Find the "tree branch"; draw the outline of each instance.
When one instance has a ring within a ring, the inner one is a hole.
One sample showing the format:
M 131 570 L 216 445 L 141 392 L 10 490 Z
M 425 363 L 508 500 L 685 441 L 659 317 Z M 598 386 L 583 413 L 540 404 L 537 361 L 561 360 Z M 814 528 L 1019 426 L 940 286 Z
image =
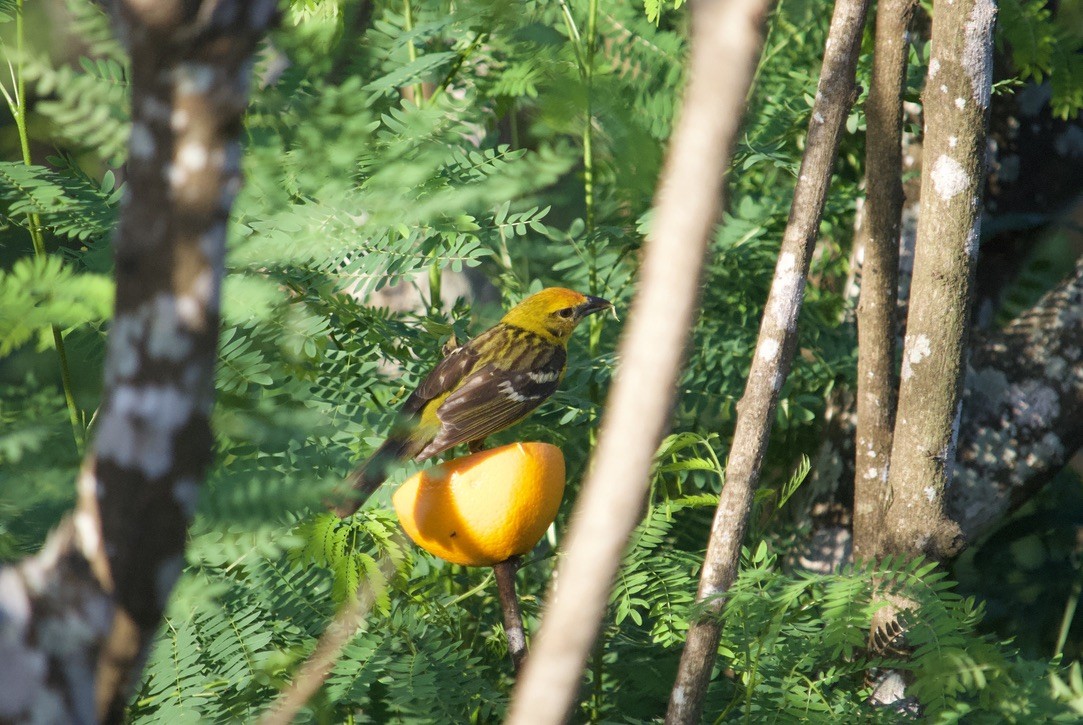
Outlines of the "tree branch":
M 226 227 L 230 207 L 240 184 L 240 121 L 247 102 L 251 52 L 276 17 L 274 1 L 194 3 L 129 1 L 112 7 L 132 55 L 132 135 L 129 143 L 128 182 L 116 236 L 116 307 L 107 347 L 104 390 L 96 440 L 79 476 L 79 499 L 74 516 L 54 531 L 41 553 L 0 574 L 0 640 L 13 649 L 3 672 L 17 671 L 20 685 L 0 684 L 0 720 L 20 721 L 47 711 L 49 720 L 70 722 L 119 721 L 159 625 L 164 606 L 183 567 L 186 531 L 211 454 L 210 414 Z
M 864 254 L 861 270 L 860 298 L 857 311 L 858 351 L 854 499 L 854 556 L 859 559 L 874 556 L 887 498 L 887 481 L 896 407 L 895 342 L 899 256 L 898 247 L 903 202 L 902 177 L 902 108 L 908 47 L 907 31 L 916 3 L 912 0 L 885 0 L 877 6 L 872 82 L 867 103 L 865 220 L 857 242 Z
M 767 0 L 710 0 L 692 5 L 692 44 L 688 87 L 656 199 L 656 212 L 644 250 L 641 280 L 619 351 L 622 362 L 606 406 L 599 443 L 573 517 L 566 553 L 551 587 L 540 632 L 516 688 L 508 722 L 540 724 L 564 722 L 572 707 L 585 661 L 598 632 L 614 576 L 629 535 L 641 515 L 653 456 L 669 419 L 681 357 L 696 308 L 696 290 L 707 245 L 720 205 L 723 173 L 728 166 L 761 43 Z
M 360 585 L 353 598 L 345 603 L 321 635 L 313 652 L 302 664 L 288 686 L 281 691 L 268 710 L 259 721 L 260 725 L 289 725 L 324 683 L 342 654 L 345 647 L 365 623 L 365 619 L 382 593 L 369 578 L 365 578 Z M 389 556 L 383 556 L 378 565 L 385 582 L 389 580 L 395 569 L 394 560 Z
M 904 342 L 900 392 L 889 479 L 891 502 L 885 519 L 883 553 L 923 554 L 942 561 L 958 553 L 964 544 L 959 527 L 945 515 L 945 491 L 950 478 L 959 422 L 966 342 L 969 333 L 973 278 L 978 249 L 981 194 L 985 169 L 986 138 L 992 67 L 992 34 L 996 11 L 994 0 L 961 0 L 952 5 L 941 5 L 934 14 L 932 34 L 933 44 L 924 98 L 926 123 L 920 216 L 906 338 Z
M 525 632 L 516 589 L 515 577 L 521 561 L 521 557 L 514 557 L 505 561 L 497 563 L 493 567 L 499 593 L 509 654 L 512 662 L 514 674 L 519 676 L 527 654 Z
M 949 484 L 946 504 L 949 517 L 956 522 L 968 541 L 974 540 L 1027 500 L 1050 480 L 1083 444 L 1083 288 L 1083 258 L 1079 258 L 1075 272 L 1005 328 L 975 340 L 968 367 L 954 476 Z
M 868 0 L 837 0 L 830 26 L 825 54 L 794 198 L 746 387 L 741 401 L 722 494 L 715 514 L 696 599 L 705 604 L 704 615 L 690 626 L 665 722 L 670 723 L 693 723 L 699 720 L 718 646 L 723 598 L 736 577 L 739 555 L 782 384 L 789 371 L 796 345 L 797 322 L 810 260 L 828 191 L 839 140 L 853 97 L 855 71 Z

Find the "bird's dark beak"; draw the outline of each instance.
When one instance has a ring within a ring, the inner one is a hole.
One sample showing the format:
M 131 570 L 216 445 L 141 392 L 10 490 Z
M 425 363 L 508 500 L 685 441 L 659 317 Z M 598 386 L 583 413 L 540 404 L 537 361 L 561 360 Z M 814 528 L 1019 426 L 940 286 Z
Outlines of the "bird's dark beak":
M 579 317 L 582 318 L 594 313 L 605 310 L 612 309 L 613 307 L 612 303 L 602 298 L 587 295 L 585 302 L 578 306 Z

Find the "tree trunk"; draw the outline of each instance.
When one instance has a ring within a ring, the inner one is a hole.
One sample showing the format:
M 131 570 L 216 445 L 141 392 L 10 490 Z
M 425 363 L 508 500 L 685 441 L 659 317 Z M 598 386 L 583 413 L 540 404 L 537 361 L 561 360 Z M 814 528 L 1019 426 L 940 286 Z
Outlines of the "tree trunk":
M 728 167 L 760 49 L 768 0 L 706 0 L 692 5 L 692 37 L 688 85 L 658 189 L 655 214 L 644 250 L 640 282 L 619 349 L 620 367 L 610 391 L 602 421 L 600 438 L 572 518 L 566 550 L 549 591 L 541 627 L 514 692 L 508 718 L 509 723 L 542 725 L 568 720 L 586 661 L 604 616 L 611 586 L 630 533 L 640 518 L 654 454 L 670 419 L 682 354 L 695 313 L 697 288 L 704 256 L 721 204 L 723 175 Z
M 276 16 L 274 1 L 240 2 L 225 0 L 214 3 L 117 3 L 114 8 L 132 56 L 132 129 L 127 167 L 129 177 L 116 236 L 116 307 L 107 347 L 104 390 L 96 440 L 79 476 L 77 511 L 52 534 L 39 554 L 0 572 L 0 649 L 5 659 L 0 671 L 0 720 L 17 722 L 43 718 L 53 722 L 121 721 L 127 699 L 137 681 L 174 584 L 183 567 L 186 532 L 211 454 L 210 416 L 227 216 L 241 181 L 239 165 L 241 118 L 246 106 L 251 53 Z
M 962 398 L 963 402 L 953 476 L 948 486 L 947 508 L 949 518 L 958 525 L 968 543 L 980 538 L 1038 492 L 1083 446 L 1083 362 L 1083 286 L 1083 258 L 1078 259 L 1075 272 L 1002 329 L 979 335 L 972 342 Z M 845 522 L 826 514 L 835 510 L 821 501 L 813 509 L 814 533 L 793 564 L 823 574 L 848 560 L 848 539 L 826 543 Z M 820 454 L 824 466 L 841 467 L 842 460 L 837 454 Z M 844 444 L 853 427 L 829 435 L 835 446 Z M 846 486 L 844 475 L 838 485 Z M 847 414 L 843 403 L 840 415 Z
M 865 220 L 856 244 L 864 248 L 857 319 L 858 340 L 857 407 L 853 520 L 855 558 L 874 558 L 887 500 L 887 482 L 895 416 L 897 376 L 895 372 L 897 290 L 899 259 L 898 249 L 903 201 L 902 178 L 902 102 L 909 44 L 907 29 L 916 4 L 913 0 L 884 0 L 877 7 L 872 83 L 867 103 Z
M 978 248 L 980 199 L 985 169 L 985 143 L 992 70 L 992 36 L 996 10 L 993 0 L 959 0 L 953 4 L 939 5 L 933 19 L 932 50 L 924 97 L 926 123 L 920 219 L 901 375 L 901 384 L 889 479 L 892 500 L 885 519 L 884 552 L 909 555 L 923 554 L 942 561 L 960 551 L 964 543 L 959 527 L 947 517 L 945 496 L 954 458 L 960 411 L 965 351 L 970 323 L 972 284 Z
M 948 487 L 947 510 L 968 541 L 973 541 L 1028 499 L 1053 477 L 1083 443 L 1083 258 L 1079 258 L 1075 272 L 1002 330 L 977 340 L 969 361 L 955 473 Z
M 998 95 L 991 100 L 989 149 L 993 151 L 985 187 L 982 240 L 975 280 L 975 309 L 972 317 L 971 366 L 979 364 L 977 358 L 996 350 L 997 365 L 1034 367 L 1029 361 L 1043 360 L 1042 347 L 1048 347 L 1048 357 L 1062 357 L 1071 364 L 1078 333 L 1071 325 L 1057 325 L 1043 331 L 1029 327 L 1029 336 L 1006 331 L 1019 328 L 1022 318 L 1053 314 L 1049 306 L 1062 303 L 1065 292 L 1046 297 L 1002 330 L 987 326 L 995 318 L 1008 283 L 1026 266 L 1019 262 L 1035 248 L 1048 225 L 1063 226 L 1057 220 L 1072 209 L 1071 203 L 1083 188 L 1083 157 L 1062 139 L 1080 135 L 1083 119 L 1062 121 L 1052 118 L 1048 103 L 1048 86 L 1030 84 L 1010 96 Z M 971 412 L 973 401 L 989 399 L 980 389 L 986 380 L 969 370 L 965 383 L 962 414 L 953 480 L 949 487 L 949 513 L 970 539 L 988 532 L 1006 515 L 1037 493 L 1057 470 L 1043 448 L 1027 455 L 1039 454 L 1040 465 L 1012 468 L 1018 478 L 1008 486 L 1009 472 L 990 465 L 993 449 L 986 444 L 989 426 L 1005 432 L 1018 425 L 1018 419 L 1028 414 L 1025 405 Z M 808 480 L 792 501 L 806 503 L 796 516 L 805 516 L 814 501 L 817 509 L 850 507 L 854 483 L 854 399 L 828 403 L 826 431 Z M 813 524 L 816 543 L 794 558 L 796 564 L 823 572 L 835 562 L 848 560 L 850 543 L 837 534 L 837 517 L 827 518 L 830 531 L 820 531 L 822 516 Z M 906 259 L 912 259 L 919 179 L 905 183 L 906 203 L 899 243 L 901 255 L 899 313 L 905 312 L 909 287 Z M 1038 428 L 1060 436 L 1065 448 L 1063 456 L 1067 461 L 1083 444 L 1065 429 L 1063 416 Z M 920 141 L 909 149 L 905 133 L 902 148 L 911 172 L 920 170 Z M 855 525 L 854 536 L 876 538 L 877 533 Z M 818 542 L 833 539 L 843 546 L 829 547 Z M 860 250 L 853 257 L 859 266 L 863 255 Z M 954 500 L 964 494 L 965 505 Z M 960 480 L 968 482 L 957 492 Z M 1062 401 L 1062 410 L 1072 406 Z M 845 393 L 836 387 L 837 397 Z
M 753 494 L 759 476 L 781 388 L 790 368 L 797 340 L 797 321 L 809 266 L 831 178 L 841 132 L 853 99 L 855 72 L 868 0 L 837 0 L 830 26 L 821 73 L 807 136 L 807 143 L 781 248 L 758 339 L 756 353 L 741 402 L 722 494 L 715 514 L 696 599 L 705 605 L 705 614 L 690 626 L 666 717 L 666 723 L 693 723 L 699 720 L 717 651 L 720 631 L 719 617 L 725 594 L 734 581 Z

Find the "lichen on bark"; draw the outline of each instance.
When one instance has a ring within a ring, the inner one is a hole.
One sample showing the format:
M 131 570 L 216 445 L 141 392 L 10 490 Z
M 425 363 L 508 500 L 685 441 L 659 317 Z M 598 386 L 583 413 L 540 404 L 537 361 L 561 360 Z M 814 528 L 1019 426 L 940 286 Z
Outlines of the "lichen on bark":
M 931 58 L 924 95 L 926 125 L 924 155 L 933 162 L 923 164 L 919 226 L 889 480 L 891 502 L 885 519 L 884 552 L 909 555 L 922 554 L 941 560 L 956 554 L 965 543 L 960 528 L 946 514 L 946 490 L 952 471 L 959 420 L 966 345 L 968 340 L 980 220 L 980 198 L 984 179 L 993 29 L 996 7 L 992 0 L 958 0 L 937 6 L 933 18 Z
M 185 539 L 200 484 L 211 459 L 210 414 L 219 317 L 219 292 L 224 270 L 226 220 L 240 184 L 240 122 L 246 106 L 251 54 L 278 14 L 274 0 L 199 2 L 118 2 L 106 3 L 131 54 L 132 127 L 126 171 L 128 179 L 115 238 L 116 308 L 106 351 L 105 382 L 95 440 L 79 474 L 77 510 L 52 533 L 40 553 L 0 572 L 0 722 L 119 722 L 159 626 L 166 602 L 183 567 Z M 20 687 L 13 687 L 7 672 L 21 672 Z

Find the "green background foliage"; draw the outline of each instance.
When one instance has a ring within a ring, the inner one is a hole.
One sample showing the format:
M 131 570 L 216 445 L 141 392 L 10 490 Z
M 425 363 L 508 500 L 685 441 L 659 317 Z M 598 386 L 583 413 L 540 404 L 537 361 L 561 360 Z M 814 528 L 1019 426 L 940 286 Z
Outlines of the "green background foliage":
M 545 285 L 569 286 L 628 306 L 652 194 L 682 89 L 688 11 L 677 3 L 521 2 L 414 0 L 376 4 L 370 28 L 354 0 L 295 0 L 259 57 L 244 139 L 246 180 L 230 226 L 214 425 L 216 455 L 190 535 L 188 562 L 130 714 L 134 722 L 244 721 L 259 714 L 309 653 L 338 605 L 366 578 L 380 590 L 374 611 L 302 721 L 492 722 L 505 712 L 511 681 L 492 573 L 440 562 L 403 540 L 384 489 L 362 513 L 345 522 L 321 512 L 328 490 L 383 439 L 396 405 L 436 360 L 449 336 L 466 339 L 498 318 L 500 308 Z M 1018 650 L 982 628 L 984 607 L 920 561 L 824 576 L 794 573 L 783 563 L 809 524 L 803 517 L 777 515 L 809 471 L 827 395 L 852 379 L 856 344 L 843 287 L 862 168 L 864 118 L 860 98 L 847 125 L 800 329 L 799 356 L 782 392 L 771 454 L 740 579 L 726 608 L 720 673 L 707 704 L 711 720 L 894 720 L 862 707 L 868 666 L 861 632 L 875 608 L 872 579 L 887 580 L 922 604 L 913 621 L 917 654 L 905 664 L 934 720 L 1026 721 L 1083 714 L 1083 686 L 1078 665 L 1064 666 L 1042 632 L 1027 628 L 1027 609 L 1003 596 L 994 602 L 999 632 L 1020 636 Z M 85 0 L 65 0 L 66 28 L 28 8 L 26 52 L 18 55 L 7 23 L 4 55 L 25 79 L 34 165 L 21 161 L 15 125 L 3 127 L 0 184 L 0 557 L 11 561 L 34 551 L 71 502 L 82 437 L 73 435 L 50 325 L 63 331 L 78 426 L 93 426 L 112 291 L 109 236 L 122 194 L 128 62 L 101 12 Z M 582 691 L 575 720 L 641 722 L 662 716 L 688 620 L 706 536 L 798 165 L 828 19 L 823 2 L 785 0 L 774 13 L 729 182 L 730 203 L 711 250 L 671 435 L 659 449 L 647 511 L 628 548 Z M 546 440 L 564 448 L 570 487 L 557 521 L 518 575 L 528 632 L 534 630 L 614 367 L 618 322 L 594 319 L 572 342 L 568 377 L 559 392 L 529 420 L 496 440 Z M 1083 107 L 1078 33 L 1037 3 L 1013 0 L 1001 12 L 1014 20 L 1000 39 L 1014 50 L 1020 78 L 1053 78 L 1055 109 L 1066 116 Z M 496 291 L 491 302 L 445 304 L 432 291 L 462 270 Z M 399 314 L 362 303 L 366 294 L 392 284 L 419 285 L 421 305 Z M 1037 517 L 1080 490 L 1068 475 L 1026 514 Z M 1024 569 L 1005 552 L 1031 551 L 1007 534 L 999 571 L 1013 587 Z M 1079 564 L 1062 541 L 1059 567 L 1078 580 Z M 919 96 L 921 53 L 914 53 L 909 99 Z M 970 590 L 983 595 L 973 566 L 961 574 Z M 31 236 L 40 232 L 48 254 L 34 257 Z M 865 54 L 858 79 L 867 88 L 870 58 Z

